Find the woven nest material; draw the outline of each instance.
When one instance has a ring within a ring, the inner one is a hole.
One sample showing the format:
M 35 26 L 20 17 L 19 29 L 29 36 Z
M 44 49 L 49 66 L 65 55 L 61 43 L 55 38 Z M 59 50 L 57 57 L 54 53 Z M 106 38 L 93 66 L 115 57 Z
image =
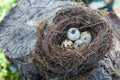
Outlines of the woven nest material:
M 110 29 L 110 25 L 101 13 L 97 11 L 93 10 L 89 8 L 84 7 L 78 8 L 79 7 L 75 8 L 69 8 L 63 9 L 57 12 L 55 17 L 53 20 L 53 24 L 49 25 L 48 25 L 41 31 L 37 42 L 36 45 L 35 54 L 34 52 L 35 59 L 33 60 L 36 66 L 40 73 L 48 79 L 52 78 L 56 78 L 56 77 L 62 80 L 64 79 L 68 79 L 69 80 L 74 78 L 76 79 L 80 77 L 82 75 L 88 74 L 87 72 L 91 70 L 94 66 L 95 67 L 99 60 L 103 58 L 106 53 L 109 49 L 112 42 L 112 30 Z M 65 50 L 60 47 L 62 42 L 62 41 L 66 39 L 66 33 L 70 27 L 75 27 L 79 29 L 81 32 L 84 31 L 89 31 L 93 37 L 91 42 L 89 45 L 82 48 L 78 49 Z

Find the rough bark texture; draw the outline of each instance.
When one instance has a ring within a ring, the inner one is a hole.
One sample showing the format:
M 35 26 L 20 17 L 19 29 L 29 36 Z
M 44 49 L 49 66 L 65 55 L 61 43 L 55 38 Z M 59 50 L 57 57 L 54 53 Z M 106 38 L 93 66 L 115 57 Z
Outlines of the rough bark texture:
M 48 19 L 49 23 L 50 23 L 55 15 L 56 11 L 62 8 L 76 5 L 79 5 L 75 3 L 68 0 L 20 0 L 18 3 L 9 13 L 0 24 L 0 48 L 2 48 L 5 53 L 5 54 L 10 61 L 12 65 L 14 65 L 18 70 L 21 74 L 23 80 L 41 80 L 42 78 L 35 68 L 34 63 L 31 63 L 32 58 L 31 54 L 34 49 L 34 46 L 36 42 L 37 38 L 37 37 L 35 34 L 36 29 L 36 25 L 41 21 L 47 19 Z M 119 26 L 117 25 L 113 25 L 114 32 L 113 45 L 111 49 L 107 54 L 104 59 L 99 62 L 98 67 L 94 72 L 93 70 L 93 74 L 86 79 L 89 80 L 120 80 L 120 48 L 119 50 L 120 45 L 119 38 L 120 40 Z

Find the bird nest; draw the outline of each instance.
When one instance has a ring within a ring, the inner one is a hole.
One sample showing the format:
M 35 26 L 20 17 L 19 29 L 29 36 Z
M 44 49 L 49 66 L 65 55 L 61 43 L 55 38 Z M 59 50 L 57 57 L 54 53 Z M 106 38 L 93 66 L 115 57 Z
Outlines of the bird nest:
M 96 11 L 86 7 L 77 7 L 75 8 L 68 8 L 60 10 L 57 12 L 55 18 L 53 19 L 53 23 L 46 26 L 42 29 L 39 36 L 35 47 L 35 51 L 34 55 L 35 57 L 33 61 L 34 61 L 35 65 L 43 77 L 44 75 L 46 79 L 54 78 L 58 78 L 62 80 L 64 79 L 68 79 L 68 80 L 76 78 L 74 79 L 76 79 L 83 75 L 88 75 L 88 72 L 97 65 L 98 61 L 103 58 L 106 53 L 109 49 L 112 42 L 112 32 L 110 28 L 110 25 L 104 17 L 99 11 Z M 79 49 L 70 49 L 66 50 L 62 48 L 61 47 L 61 43 L 67 38 L 66 33 L 71 27 L 74 27 L 80 30 L 80 32 L 87 31 L 89 31 L 90 32 L 92 36 L 92 40 L 90 44 Z

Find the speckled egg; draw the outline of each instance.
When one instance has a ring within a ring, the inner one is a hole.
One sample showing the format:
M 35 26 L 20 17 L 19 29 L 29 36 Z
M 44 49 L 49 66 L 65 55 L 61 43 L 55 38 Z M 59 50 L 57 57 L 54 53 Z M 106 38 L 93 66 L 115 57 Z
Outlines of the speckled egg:
M 82 47 L 84 45 L 83 41 L 79 39 L 80 40 L 76 40 L 73 45 L 74 48 L 76 49 Z
M 92 39 L 92 34 L 91 36 L 90 32 L 86 31 L 81 33 L 81 38 L 80 39 L 86 44 L 90 44 L 90 43 Z
M 67 33 L 67 38 L 72 41 L 75 41 L 79 39 L 80 37 L 80 31 L 76 28 L 70 28 Z
M 62 48 L 68 49 L 73 47 L 73 42 L 69 40 L 64 40 L 61 45 L 61 49 Z

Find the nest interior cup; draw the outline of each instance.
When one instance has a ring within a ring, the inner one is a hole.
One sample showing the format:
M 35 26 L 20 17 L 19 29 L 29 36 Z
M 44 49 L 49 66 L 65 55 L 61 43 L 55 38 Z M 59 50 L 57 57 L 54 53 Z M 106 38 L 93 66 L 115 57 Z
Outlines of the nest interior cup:
M 38 39 L 36 43 L 34 56 L 35 56 L 34 60 L 35 65 L 41 74 L 49 79 L 50 78 L 56 78 L 56 77 L 63 80 L 64 79 L 72 78 L 74 77 L 78 78 L 82 75 L 86 74 L 89 70 L 95 67 L 99 60 L 103 58 L 106 53 L 109 49 L 112 42 L 112 30 L 110 29 L 110 25 L 101 13 L 99 12 L 86 7 L 75 7 L 73 8 L 67 8 L 60 10 L 57 12 L 52 24 L 53 25 L 48 25 L 41 31 Z M 60 47 L 61 43 L 65 40 L 67 36 L 66 35 L 67 31 L 73 27 L 77 28 L 81 31 L 79 32 L 88 31 L 90 32 L 92 36 L 92 40 L 90 44 L 87 46 L 81 49 L 77 49 L 65 50 Z

